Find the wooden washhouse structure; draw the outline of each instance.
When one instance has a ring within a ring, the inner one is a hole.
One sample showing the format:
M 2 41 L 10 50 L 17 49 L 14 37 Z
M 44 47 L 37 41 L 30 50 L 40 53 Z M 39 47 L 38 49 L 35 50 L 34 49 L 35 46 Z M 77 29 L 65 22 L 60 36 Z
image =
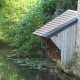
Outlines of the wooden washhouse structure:
M 37 35 L 41 38 L 46 42 L 47 39 L 47 44 L 52 50 L 57 47 L 60 51 L 61 52 L 57 54 L 56 52 L 56 54 L 60 56 L 60 60 L 62 65 L 65 66 L 69 64 L 73 56 L 73 54 L 75 50 L 76 36 L 76 32 L 77 32 L 76 30 L 78 18 L 77 20 L 77 11 L 72 10 L 68 10 L 66 11 L 57 17 L 52 20 L 42 27 L 34 32 L 32 33 L 36 35 Z M 50 50 L 50 55 L 53 55 L 51 54 L 55 55 L 54 50 L 52 53 Z

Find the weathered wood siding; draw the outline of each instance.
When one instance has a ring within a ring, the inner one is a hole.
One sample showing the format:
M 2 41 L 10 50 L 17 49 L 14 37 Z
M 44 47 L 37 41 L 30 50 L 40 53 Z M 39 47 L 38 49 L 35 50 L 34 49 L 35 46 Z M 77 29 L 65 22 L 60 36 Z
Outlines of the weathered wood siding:
M 76 24 L 75 24 L 70 27 L 64 30 L 56 35 L 52 37 L 51 38 L 51 39 L 61 51 L 61 64 L 64 65 L 68 65 L 72 58 L 75 48 L 75 44 L 76 40 L 75 42 L 76 38 Z

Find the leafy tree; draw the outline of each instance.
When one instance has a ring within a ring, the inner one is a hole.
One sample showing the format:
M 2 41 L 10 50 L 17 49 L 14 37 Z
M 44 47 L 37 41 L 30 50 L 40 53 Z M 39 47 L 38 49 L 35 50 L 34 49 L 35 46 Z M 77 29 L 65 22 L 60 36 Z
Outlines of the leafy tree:
M 47 15 L 49 15 L 50 13 L 50 15 L 54 14 L 54 13 L 56 9 L 57 4 L 55 0 L 48 0 L 44 2 L 42 8 L 43 6 L 43 13 Z
M 43 2 L 42 6 L 43 10 L 43 15 L 44 13 L 46 17 L 45 18 L 45 24 L 54 18 L 54 12 L 55 12 L 57 7 L 57 3 L 56 0 L 47 0 Z
M 62 10 L 61 12 L 63 12 L 67 10 L 68 9 L 77 10 L 77 1 L 79 0 L 57 0 L 58 4 L 58 8 Z
M 34 6 L 37 1 L 35 0 L 0 0 L 0 30 L 4 33 L 4 37 L 5 35 L 7 39 L 8 37 L 8 40 L 12 38 L 13 37 L 12 34 L 13 31 L 16 27 L 17 26 L 17 22 L 18 22 L 20 17 L 27 13 L 27 12 L 30 8 Z
M 35 6 L 30 9 L 23 17 L 19 20 L 18 25 L 15 30 L 13 34 L 14 34 L 14 38 L 13 41 L 12 46 L 16 48 L 14 50 L 18 55 L 19 56 L 31 56 L 29 55 L 34 56 L 35 53 L 35 57 L 38 53 L 38 55 L 42 53 L 43 53 L 42 50 L 41 44 L 42 46 L 40 39 L 39 39 L 32 34 L 33 30 L 34 31 L 43 25 L 44 19 L 44 17 L 40 3 L 38 2 Z

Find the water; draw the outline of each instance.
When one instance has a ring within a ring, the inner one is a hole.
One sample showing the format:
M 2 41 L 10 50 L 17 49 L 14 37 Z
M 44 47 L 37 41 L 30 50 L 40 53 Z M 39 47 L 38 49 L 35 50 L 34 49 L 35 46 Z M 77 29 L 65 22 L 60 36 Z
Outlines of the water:
M 49 70 L 41 70 L 43 71 L 35 69 L 30 69 L 30 67 L 25 67 L 18 65 L 20 64 L 15 63 L 10 60 L 7 60 L 6 56 L 6 52 L 7 53 L 9 52 L 7 51 L 0 50 L 0 55 L 1 53 L 0 58 L 0 80 L 54 80 L 52 79 L 57 80 L 61 80 L 57 77 L 55 76 L 57 75 L 51 75 L 49 74 Z
M 5 50 L 4 52 L 4 50 L 0 50 L 0 55 L 1 53 L 0 58 L 0 80 L 61 80 L 55 73 L 51 73 L 51 71 L 50 70 L 52 69 L 43 70 L 32 69 L 29 67 L 20 66 L 19 64 L 12 62 L 14 61 L 8 60 L 7 61 L 6 54 L 9 53 L 9 50 Z M 68 78 L 62 80 L 80 80 L 75 78 L 73 79 L 74 78 L 68 79 L 70 78 L 66 79 Z

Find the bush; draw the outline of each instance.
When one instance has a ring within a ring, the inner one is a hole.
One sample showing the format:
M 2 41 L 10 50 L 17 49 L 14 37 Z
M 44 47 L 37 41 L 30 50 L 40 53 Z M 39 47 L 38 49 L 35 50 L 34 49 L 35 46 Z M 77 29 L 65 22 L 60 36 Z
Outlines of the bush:
M 43 13 L 47 15 L 51 15 L 54 14 L 54 13 L 56 9 L 57 4 L 55 0 L 48 0 L 44 2 L 42 8 L 43 6 Z
M 32 9 L 31 7 L 31 10 L 28 11 L 24 17 L 22 17 L 18 23 L 18 25 L 13 34 L 14 36 L 13 43 L 12 41 L 11 47 L 12 45 L 15 49 L 14 50 L 18 55 L 19 56 L 25 56 L 41 54 L 43 53 L 43 51 L 41 47 L 41 43 L 43 42 L 31 33 L 33 32 L 37 29 L 43 25 L 44 20 L 44 16 L 42 12 L 42 8 L 39 6 L 36 7 L 35 5 Z

